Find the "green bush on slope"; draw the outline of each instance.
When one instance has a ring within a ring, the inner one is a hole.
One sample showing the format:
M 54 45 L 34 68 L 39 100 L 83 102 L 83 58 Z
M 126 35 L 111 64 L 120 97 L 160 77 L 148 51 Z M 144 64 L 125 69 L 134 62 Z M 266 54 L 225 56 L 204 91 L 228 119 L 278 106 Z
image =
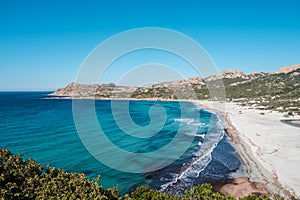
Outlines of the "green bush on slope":
M 215 199 L 222 200 L 229 200 L 234 199 L 233 197 L 223 196 L 218 193 L 213 193 L 211 185 L 207 184 L 196 186 L 187 191 L 185 196 L 178 196 L 162 193 L 156 190 L 151 190 L 143 186 L 139 187 L 129 195 L 120 196 L 118 190 L 114 189 L 104 189 L 97 183 L 100 177 L 93 180 L 88 179 L 83 175 L 85 174 L 69 173 L 61 169 L 57 169 L 47 166 L 45 170 L 44 168 L 33 160 L 34 159 L 23 160 L 21 155 L 14 155 L 3 147 L 0 151 L 0 199 L 11 199 L 15 200 L 22 199 L 80 199 L 123 200 L 127 199 L 136 200 L 185 200 L 198 199 L 211 200 Z M 255 199 L 267 199 L 267 198 L 251 195 L 245 198 L 250 200 Z
M 56 199 L 118 199 L 119 195 L 118 191 L 112 189 L 108 190 L 105 190 L 94 181 L 88 179 L 82 174 L 72 173 L 68 173 L 64 170 L 47 167 L 43 173 L 43 167 L 31 159 L 23 160 L 21 155 L 13 156 L 7 149 L 3 148 L 0 152 L 0 198 L 7 199 L 47 199 L 51 198 Z

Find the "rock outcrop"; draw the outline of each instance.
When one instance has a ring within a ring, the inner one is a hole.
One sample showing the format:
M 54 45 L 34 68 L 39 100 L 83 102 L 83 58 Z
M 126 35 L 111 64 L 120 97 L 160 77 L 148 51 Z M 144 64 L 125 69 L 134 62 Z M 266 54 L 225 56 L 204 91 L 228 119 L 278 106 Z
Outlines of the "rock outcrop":
M 77 98 L 97 98 L 101 99 L 110 98 L 130 98 L 133 92 L 137 89 L 136 87 L 122 86 L 118 86 L 113 83 L 107 84 L 81 84 L 73 82 L 73 83 L 68 84 L 66 87 L 57 89 L 54 93 L 50 94 L 50 96 L 66 97 Z
M 221 73 L 214 76 L 209 77 L 209 78 L 206 80 L 211 81 L 219 79 L 223 79 L 227 78 L 228 79 L 239 78 L 243 78 L 243 79 L 247 78 L 247 75 L 243 72 L 239 70 L 227 69 L 229 70 L 226 70 L 222 72 Z
M 300 64 L 296 64 L 298 65 L 288 66 L 286 66 L 281 68 L 274 72 L 274 74 L 278 74 L 282 73 L 285 74 L 289 73 L 293 71 L 297 71 L 296 70 L 300 69 Z
M 268 193 L 266 189 L 266 186 L 262 183 L 257 183 L 251 182 L 250 183 L 249 178 L 245 177 L 240 177 L 242 178 L 238 178 L 230 180 L 229 183 L 225 184 L 217 191 L 224 195 L 228 195 L 233 196 L 239 199 L 244 197 L 250 194 L 262 195 L 266 196 Z
M 214 76 L 206 78 L 194 77 L 184 80 L 178 80 L 170 82 L 164 82 L 144 87 L 139 87 L 119 86 L 112 83 L 108 84 L 91 84 L 91 85 L 75 83 L 71 83 L 64 88 L 60 88 L 49 96 L 55 96 L 75 98 L 119 99 L 125 98 L 128 99 L 151 99 L 155 100 L 160 99 L 166 100 L 183 99 L 209 99 L 211 92 L 217 92 L 226 90 L 226 97 L 230 100 L 234 99 L 247 104 L 250 104 L 256 107 L 275 110 L 283 112 L 291 112 L 300 113 L 300 104 L 299 100 L 300 88 L 300 64 L 295 66 L 284 67 L 273 73 L 257 72 L 247 75 L 241 71 L 229 69 Z

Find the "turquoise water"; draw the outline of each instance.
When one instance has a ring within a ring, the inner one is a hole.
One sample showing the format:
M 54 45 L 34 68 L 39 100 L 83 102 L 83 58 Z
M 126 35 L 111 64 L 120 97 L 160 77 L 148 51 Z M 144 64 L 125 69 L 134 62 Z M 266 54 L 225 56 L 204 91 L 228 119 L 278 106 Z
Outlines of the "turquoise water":
M 111 110 L 111 101 L 95 100 L 95 110 L 97 119 L 105 134 L 110 141 L 125 151 L 139 153 L 153 152 L 167 146 L 174 138 L 181 126 L 187 138 L 192 137 L 192 142 L 187 150 L 174 162 L 168 166 L 153 172 L 143 173 L 128 173 L 113 169 L 103 164 L 91 155 L 82 143 L 75 126 L 72 111 L 72 99 L 63 99 L 47 98 L 47 92 L 0 92 L 0 147 L 6 147 L 15 154 L 22 153 L 25 158 L 33 158 L 43 166 L 47 164 L 70 171 L 85 173 L 87 177 L 97 177 L 98 173 L 102 176 L 100 182 L 105 188 L 117 186 L 123 194 L 142 184 L 165 192 L 181 194 L 186 189 L 193 185 L 230 177 L 232 173 L 238 170 L 241 164 L 222 127 L 221 120 L 215 115 L 197 107 L 191 103 L 187 102 L 129 101 L 129 112 L 133 122 L 143 127 L 152 123 L 149 111 L 153 105 L 159 105 L 164 108 L 167 117 L 158 133 L 148 138 L 139 138 L 127 135 L 117 124 L 114 117 L 126 122 L 126 114 L 122 108 L 124 101 L 114 101 L 116 113 L 113 117 Z M 105 156 L 104 152 L 113 152 L 105 145 L 97 145 L 94 149 Z M 113 159 L 122 166 L 133 165 L 137 163 L 125 162 L 116 155 L 110 159 Z M 184 106 L 184 112 L 189 113 L 183 118 L 180 106 Z M 165 154 L 163 158 L 167 159 L 172 155 Z M 80 100 L 87 103 L 91 100 Z M 192 118 L 199 115 L 201 118 Z M 193 134 L 193 129 L 198 130 Z M 85 116 L 86 120 L 91 116 Z M 86 129 L 90 128 L 86 123 Z M 155 110 L 153 114 L 155 119 Z

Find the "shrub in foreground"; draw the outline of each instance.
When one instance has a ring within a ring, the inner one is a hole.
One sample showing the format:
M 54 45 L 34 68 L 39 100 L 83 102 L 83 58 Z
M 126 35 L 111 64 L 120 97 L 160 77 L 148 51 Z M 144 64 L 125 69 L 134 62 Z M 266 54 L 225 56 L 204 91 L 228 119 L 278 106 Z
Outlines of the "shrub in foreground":
M 120 196 L 120 195 L 117 189 L 103 189 L 98 183 L 100 176 L 95 179 L 87 179 L 84 174 L 73 173 L 69 173 L 61 169 L 57 169 L 47 166 L 45 169 L 33 160 L 34 159 L 23 160 L 21 155 L 14 155 L 3 147 L 0 151 L 0 199 L 11 199 L 15 200 L 22 199 L 86 199 L 113 200 L 124 200 L 128 199 L 135 200 L 193 200 L 197 199 L 210 200 L 233 200 L 233 197 L 225 196 L 213 192 L 211 184 L 204 184 L 193 187 L 187 191 L 185 196 L 177 196 L 170 194 L 165 194 L 158 191 L 149 189 L 143 186 L 139 187 L 129 195 Z M 247 200 L 258 199 L 268 199 L 264 197 L 258 197 L 254 195 L 243 198 Z
M 5 199 L 72 199 L 118 199 L 119 195 L 118 191 L 113 189 L 106 190 L 97 184 L 97 180 L 91 180 L 86 178 L 84 174 L 68 173 L 61 169 L 50 168 L 48 165 L 44 171 L 43 167 L 31 159 L 25 160 L 22 159 L 22 155 L 12 155 L 7 149 L 3 148 L 0 152 L 0 198 Z

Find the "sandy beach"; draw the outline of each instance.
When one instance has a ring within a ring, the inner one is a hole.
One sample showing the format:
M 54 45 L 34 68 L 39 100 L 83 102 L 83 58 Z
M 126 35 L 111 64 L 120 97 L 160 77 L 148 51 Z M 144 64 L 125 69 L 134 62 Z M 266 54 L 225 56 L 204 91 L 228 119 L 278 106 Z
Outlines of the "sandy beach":
M 277 193 L 286 198 L 293 196 L 300 199 L 300 131 L 299 124 L 300 116 L 294 116 L 286 117 L 283 113 L 267 110 L 261 110 L 246 106 L 241 106 L 235 103 L 229 102 L 222 102 L 202 100 L 179 100 L 179 101 L 189 101 L 200 107 L 216 113 L 222 115 L 226 122 L 226 131 L 228 135 L 233 141 L 236 149 L 246 169 L 245 170 L 250 180 L 250 183 L 244 176 L 239 179 L 233 180 L 233 182 L 242 182 L 226 185 L 230 188 L 227 189 L 229 195 L 240 197 L 259 191 L 264 191 L 264 188 L 271 192 Z M 113 100 L 142 101 L 140 100 L 153 101 L 178 101 L 178 100 L 156 99 L 149 98 L 139 99 L 117 98 Z M 298 123 L 294 123 L 295 118 Z M 58 99 L 64 99 L 59 96 Z M 230 187 L 235 185 L 237 187 Z M 261 182 L 264 186 L 260 185 Z M 238 191 L 232 191 L 236 189 Z
M 294 126 L 281 122 L 281 120 L 288 119 L 299 119 L 299 116 L 287 118 L 281 113 L 273 111 L 259 110 L 245 106 L 241 106 L 234 103 L 228 103 L 205 101 L 192 101 L 201 107 L 218 113 L 225 117 L 227 124 L 227 128 L 228 134 L 232 139 L 236 146 L 237 151 L 241 158 L 247 168 L 246 171 L 251 181 L 265 183 L 269 191 L 278 193 L 286 197 L 292 195 L 297 198 L 300 198 L 300 131 L 299 127 Z

